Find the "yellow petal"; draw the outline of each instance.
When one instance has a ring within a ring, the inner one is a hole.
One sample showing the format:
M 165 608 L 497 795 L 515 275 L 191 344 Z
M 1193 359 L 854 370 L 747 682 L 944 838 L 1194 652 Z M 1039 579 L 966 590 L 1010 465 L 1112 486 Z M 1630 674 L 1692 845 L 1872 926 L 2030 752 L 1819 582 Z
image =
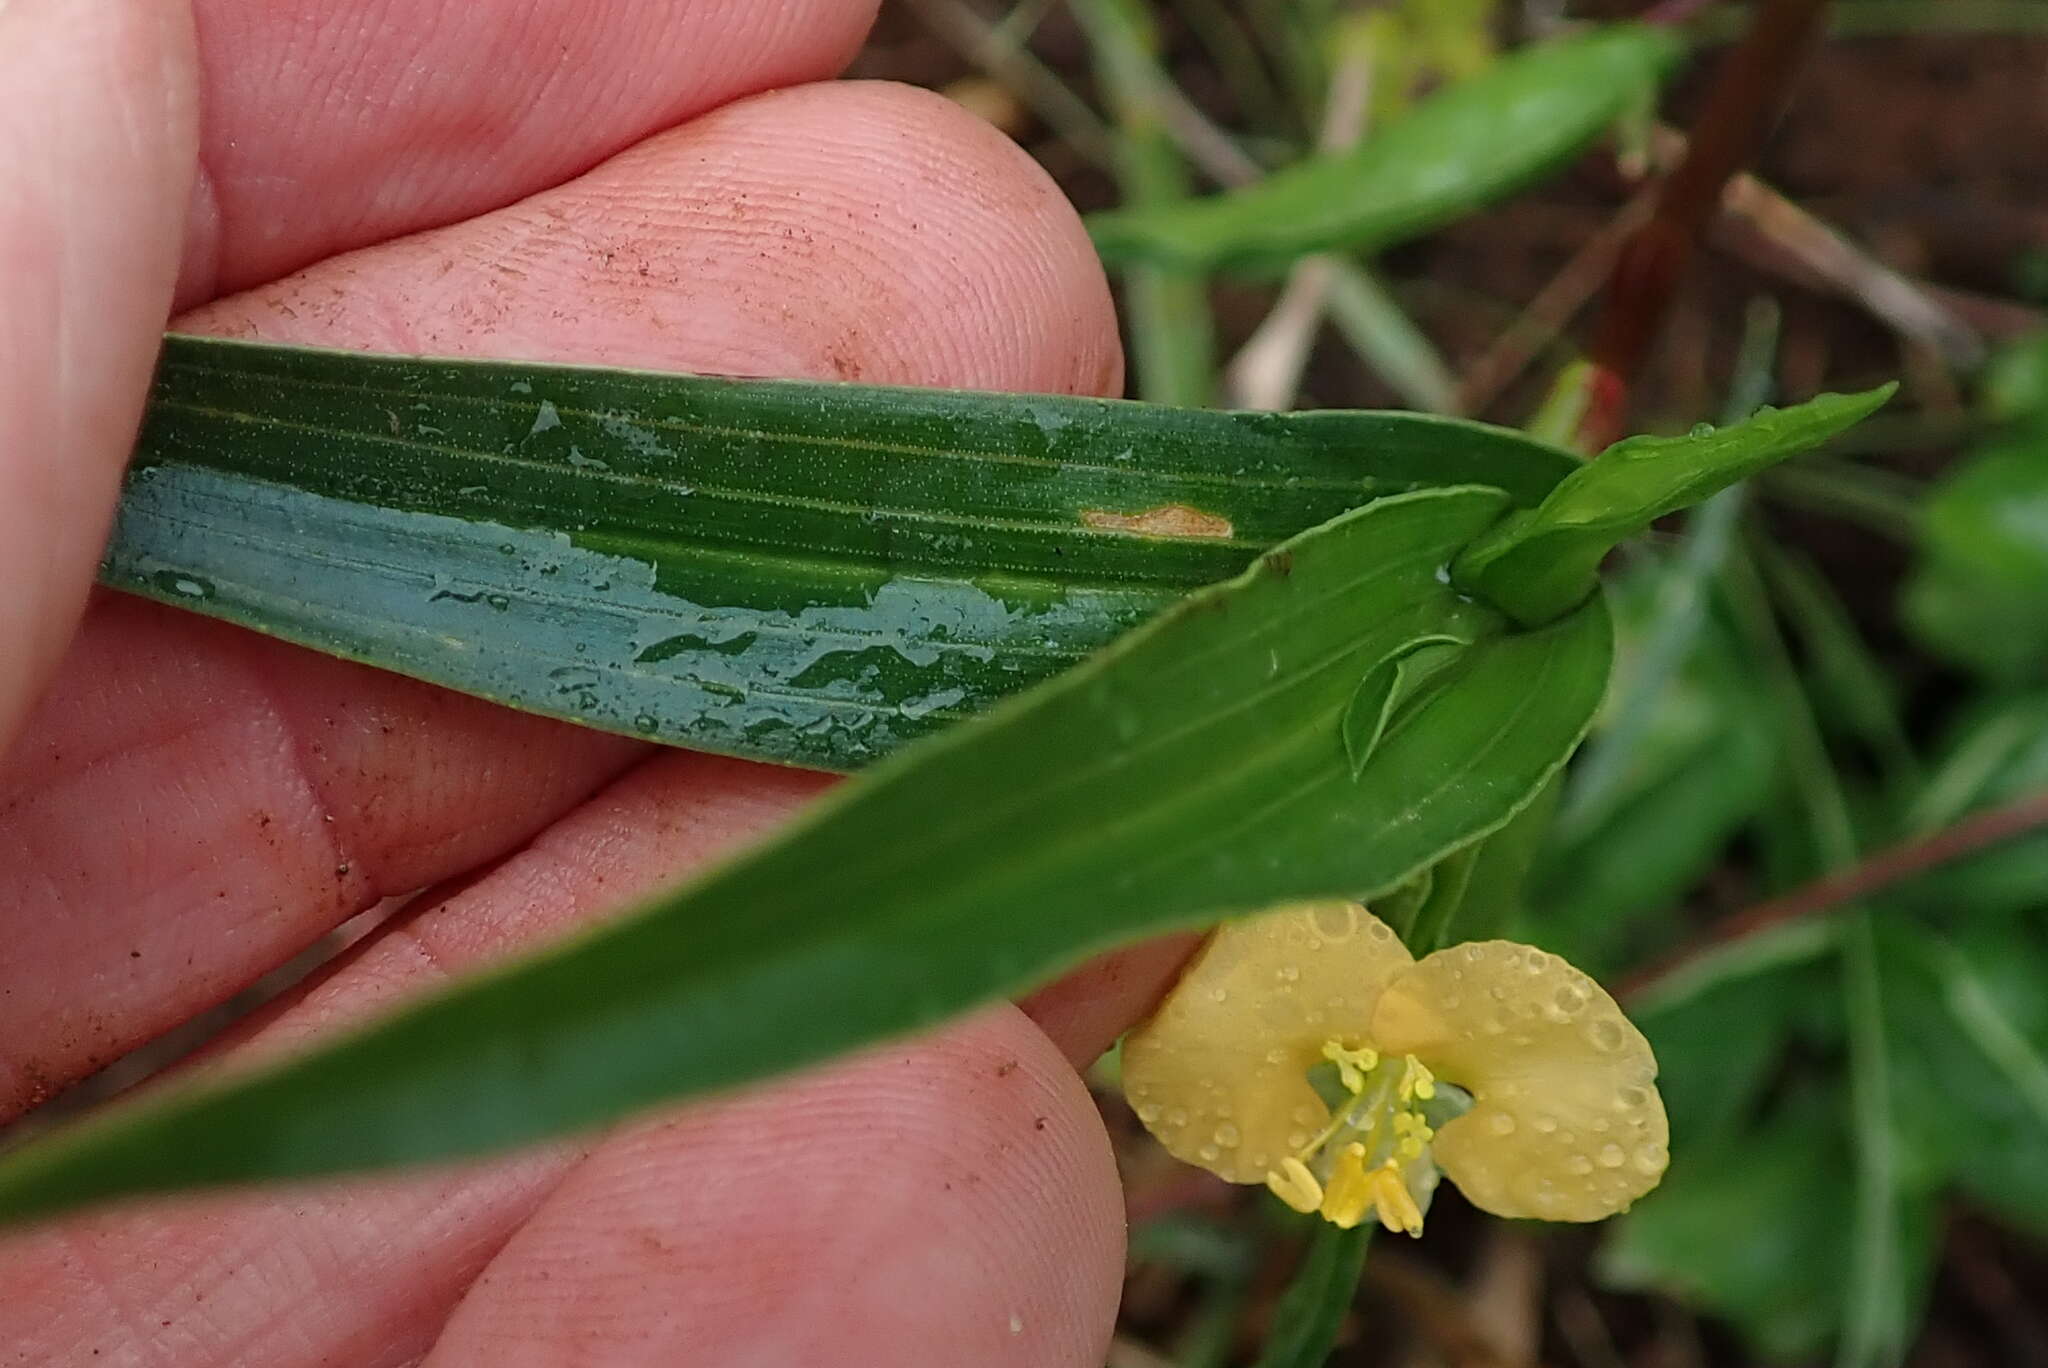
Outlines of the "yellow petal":
M 1431 954 L 1388 984 L 1375 1009 L 1372 1041 L 1387 1054 L 1412 1053 L 1447 1080 L 1472 1092 L 1474 1108 L 1441 1128 L 1432 1147 L 1437 1164 L 1477 1206 L 1501 1216 L 1570 1221 L 1595 1221 L 1624 1210 L 1659 1181 L 1667 1163 L 1668 1125 L 1654 1082 L 1657 1067 L 1649 1044 L 1599 985 L 1555 956 L 1510 942 L 1494 941 L 1457 946 Z
M 1258 1183 L 1329 1123 L 1329 1112 L 1305 1078 L 1333 1037 L 1350 1046 L 1363 1046 L 1380 988 L 1414 960 L 1387 927 L 1356 903 L 1297 904 L 1225 925 L 1215 932 L 1156 1013 L 1126 1037 L 1121 1060 L 1125 1091 L 1139 1117 L 1173 1155 L 1239 1183 Z

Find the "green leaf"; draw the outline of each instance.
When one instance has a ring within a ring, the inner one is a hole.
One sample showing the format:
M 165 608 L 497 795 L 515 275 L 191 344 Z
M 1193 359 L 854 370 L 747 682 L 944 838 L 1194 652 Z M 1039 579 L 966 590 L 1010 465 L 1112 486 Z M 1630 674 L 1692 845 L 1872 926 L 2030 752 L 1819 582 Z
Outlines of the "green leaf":
M 1322 1368 L 1329 1357 L 1346 1314 L 1355 1300 L 1374 1227 L 1368 1223 L 1348 1230 L 1319 1220 L 1312 1231 L 1307 1256 L 1273 1310 L 1273 1327 L 1254 1368 Z
M 1805 1004 L 1826 1000 L 1833 987 L 1831 968 L 1806 961 L 1771 965 L 1754 972 L 1729 977 L 1691 994 L 1641 1004 L 1631 1014 L 1654 1048 L 1660 1069 L 1659 1088 L 1669 1116 L 1674 1153 L 1721 1142 L 1745 1129 L 1786 1048 L 1798 1033 Z
M 655 1102 L 734 1085 L 915 1028 L 1048 977 L 1091 953 L 1151 932 L 1319 895 L 1373 896 L 1502 826 L 1546 785 L 1581 736 L 1604 686 L 1612 642 L 1599 601 L 1537 632 L 1515 632 L 1447 584 L 1447 561 L 1507 506 L 1498 490 L 1463 487 L 1379 499 L 1271 551 L 1237 581 L 1200 592 L 1074 670 L 835 789 L 776 840 L 655 901 L 635 917 L 412 1006 L 379 1025 L 259 1074 L 177 1090 L 27 1147 L 0 1165 L 0 1217 L 26 1217 L 121 1193 L 359 1168 L 463 1155 L 588 1126 Z M 1471 641 L 1433 694 L 1394 721 L 1363 773 L 1354 777 L 1339 726 L 1360 676 L 1394 647 L 1435 631 Z
M 1906 782 L 1916 778 L 1917 761 L 1906 733 L 1898 681 L 1871 650 L 1845 604 L 1811 560 L 1793 550 L 1759 536 L 1754 548 L 1778 603 L 1805 643 L 1806 677 L 1815 700 L 1817 718 L 1828 731 L 1860 739 L 1885 765 L 1888 773 Z
M 1946 940 L 1918 928 L 1897 927 L 1882 942 L 1894 1027 L 1895 1072 L 1906 1092 L 1939 1103 L 1905 1109 L 1901 1118 L 1921 1183 L 1958 1185 L 1981 1206 L 2038 1232 L 2048 1232 L 2048 1007 L 2041 988 L 2048 980 L 2048 958 L 2040 925 L 2029 925 L 2021 936 L 2002 928 L 1973 928 Z
M 1340 730 L 1354 777 L 1363 772 L 1398 711 L 1426 696 L 1429 681 L 1437 676 L 1469 641 L 1442 633 L 1430 633 L 1399 645 L 1367 672 L 1345 710 Z M 1431 646 L 1449 649 L 1430 651 Z
M 1906 623 L 1930 649 L 1999 683 L 2018 684 L 2048 681 L 2048 433 L 2037 429 L 2012 435 L 1976 453 L 1937 486 L 1926 507 L 1921 559 L 1904 593 L 1903 614 Z
M 1853 1166 L 1840 1119 L 1843 1103 L 1838 1096 L 1806 1094 L 1794 1096 L 1763 1126 L 1700 1148 L 1673 1148 L 1673 1163 L 1660 1187 L 1623 1219 L 1602 1252 L 1601 1271 L 1617 1287 L 1668 1292 L 1731 1321 L 1763 1354 L 1776 1361 L 1809 1360 L 1831 1341 L 1845 1311 L 1843 1270 L 1848 1265 Z M 1900 1314 L 1911 1324 L 1925 1298 L 1934 1245 L 1932 1203 L 1921 1197 L 1907 1203 L 1898 1253 L 1905 1278 Z
M 1621 440 L 1564 479 L 1536 509 L 1514 514 L 1468 548 L 1452 568 L 1457 582 L 1526 625 L 1537 625 L 1571 609 L 1593 591 L 1600 562 L 1612 548 L 1666 514 L 1698 502 L 1756 472 L 1825 441 L 1880 407 L 1896 389 L 1895 384 L 1855 395 L 1823 395 L 1787 410 L 1764 408 L 1748 420 L 1716 430 L 1703 424 L 1684 438 L 1638 437 Z
M 1281 265 L 1303 254 L 1336 247 L 1375 249 L 1423 234 L 1532 183 L 1567 162 L 1616 118 L 1635 96 L 1672 65 L 1682 49 L 1668 29 L 1622 24 L 1518 52 L 1435 95 L 1352 150 L 1312 157 L 1241 190 L 1213 197 L 1125 209 L 1091 217 L 1088 225 L 1101 253 L 1112 262 L 1138 258 L 1196 267 Z
M 1944 742 L 1941 760 L 1907 815 L 1910 827 L 1926 832 L 1951 824 L 1968 813 L 2048 790 L 2048 693 L 2038 692 L 1985 699 L 1967 711 Z M 1899 899 L 1928 910 L 1948 924 L 1981 924 L 2048 907 L 2048 832 L 2017 835 L 1970 857 L 1930 870 L 1900 888 Z
M 1609 588 L 1617 624 L 1617 663 L 1607 703 L 1567 781 L 1565 807 L 1537 871 L 1530 936 L 1598 978 L 1667 949 L 1678 930 L 1671 913 L 1737 834 L 1764 811 L 1780 773 L 1781 724 L 1771 709 L 1756 707 L 1754 675 L 1737 652 L 1723 615 L 1708 610 L 1696 539 L 1673 561 L 1638 559 Z
M 524 709 L 694 748 L 831 769 L 853 769 L 1057 673 L 1194 588 L 1239 573 L 1259 550 L 1382 494 L 1455 483 L 1492 484 L 1531 504 L 1574 464 L 1568 456 L 1501 429 L 1405 413 L 1220 414 L 1097 400 L 735 380 L 512 363 L 420 360 L 170 337 L 102 575 L 107 584 Z M 1143 535 L 1103 523 L 1160 509 L 1194 509 L 1226 537 Z

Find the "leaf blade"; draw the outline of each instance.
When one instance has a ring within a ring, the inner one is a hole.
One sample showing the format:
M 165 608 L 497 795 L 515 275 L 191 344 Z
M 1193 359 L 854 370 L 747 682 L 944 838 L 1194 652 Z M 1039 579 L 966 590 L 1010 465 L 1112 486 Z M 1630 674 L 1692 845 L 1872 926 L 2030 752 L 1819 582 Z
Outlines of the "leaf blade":
M 1194 588 L 1239 573 L 1258 550 L 1379 495 L 1447 483 L 1488 483 L 1533 503 L 1571 466 L 1563 454 L 1502 430 L 1415 415 L 1204 413 L 1100 400 L 727 380 L 584 368 L 394 358 L 171 337 L 101 577 L 110 585 L 528 710 L 693 748 L 830 769 L 854 769 L 1060 671 Z M 1145 535 L 1099 523 L 1173 508 L 1197 509 L 1230 526 L 1227 537 Z
M 0 1220 L 49 1212 L 80 1201 L 165 1187 L 294 1176 L 478 1152 L 596 1122 L 657 1100 L 729 1086 L 920 1026 L 1058 971 L 1094 951 L 1148 932 L 1318 894 L 1366 895 L 1394 885 L 1507 822 L 1544 788 L 1584 731 L 1603 688 L 1612 643 L 1598 602 L 1542 631 L 1514 633 L 1443 583 L 1443 565 L 1505 505 L 1500 492 L 1466 487 L 1381 499 L 1274 550 L 1237 581 L 1199 593 L 1071 673 L 880 767 L 822 801 L 781 838 L 608 928 L 453 989 L 314 1054 L 253 1076 L 181 1091 L 27 1148 L 0 1164 Z M 1359 672 L 1430 625 L 1472 639 L 1453 678 L 1397 721 L 1361 780 L 1352 777 L 1339 726 Z

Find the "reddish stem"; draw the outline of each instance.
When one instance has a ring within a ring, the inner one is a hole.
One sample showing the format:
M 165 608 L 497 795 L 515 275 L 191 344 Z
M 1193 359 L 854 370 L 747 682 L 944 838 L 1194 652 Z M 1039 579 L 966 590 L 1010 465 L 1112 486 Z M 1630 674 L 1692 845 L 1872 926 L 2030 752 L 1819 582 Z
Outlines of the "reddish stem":
M 1610 412 L 1596 407 L 1582 430 L 1585 449 L 1598 450 L 1620 434 L 1628 383 L 1651 343 L 1729 180 L 1753 159 L 1782 107 L 1794 70 L 1821 26 L 1827 0 L 1764 0 L 1749 31 L 1722 62 L 1705 104 L 1692 127 L 1686 157 L 1661 185 L 1653 215 L 1624 248 L 1610 280 L 1608 300 L 1588 356 L 1597 368 L 1610 376 L 1622 400 Z
M 1981 812 L 1931 835 L 1890 847 L 1853 866 L 1722 919 L 1699 941 L 1626 976 L 1615 988 L 1617 998 L 1634 998 L 1688 964 L 1708 950 L 1811 915 L 1826 912 L 1904 880 L 2048 825 L 2048 790 Z

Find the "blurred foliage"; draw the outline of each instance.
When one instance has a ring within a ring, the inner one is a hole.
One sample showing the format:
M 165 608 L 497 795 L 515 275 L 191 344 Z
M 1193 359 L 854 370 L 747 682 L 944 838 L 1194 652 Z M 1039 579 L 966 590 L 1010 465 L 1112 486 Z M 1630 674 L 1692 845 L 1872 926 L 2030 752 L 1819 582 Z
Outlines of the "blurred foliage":
M 2002 355 L 1987 380 L 1985 408 L 2004 428 L 1946 476 L 1929 497 L 1923 559 L 1905 599 L 1906 618 L 1931 649 L 2005 685 L 2048 682 L 2048 334 Z
M 1846 450 L 1764 487 L 1720 496 L 1608 567 L 1619 653 L 1606 704 L 1572 772 L 1482 851 L 1458 912 L 1460 933 L 1534 940 L 1613 982 L 1676 954 L 1677 969 L 1646 984 L 1630 1006 L 1658 1051 L 1673 1134 L 1670 1176 L 1605 1238 L 1594 1267 L 1609 1288 L 1670 1296 L 1736 1330 L 1747 1358 L 1877 1365 L 1900 1359 L 1927 1309 L 1948 1213 L 1959 1202 L 2026 1232 L 2048 1230 L 2048 834 L 2027 831 L 1903 877 L 1853 905 L 1821 897 L 1789 923 L 1699 949 L 1698 928 L 2001 805 L 2048 791 L 2048 335 L 2009 346 L 1976 378 L 1975 418 L 1928 411 L 1898 419 L 1983 434 L 1934 480 Z M 1643 149 L 1641 91 L 1666 64 L 1663 36 L 1625 26 L 1502 45 L 1506 14 L 1485 0 L 1346 6 L 1273 0 L 1246 8 L 1239 45 L 1218 44 L 1213 21 L 1194 24 L 1264 166 L 1257 178 L 1213 176 L 1228 192 L 1182 201 L 1134 195 L 1091 225 L 1142 300 L 1142 270 L 1275 273 L 1324 257 L 1356 270 L 1390 242 L 1477 214 L 1586 147 L 1607 146 L 1625 163 Z M 2017 6 L 1838 5 L 1837 33 L 2031 25 Z M 1906 579 L 1863 572 L 1784 517 L 1788 508 L 1895 539 Z M 1345 61 L 1364 51 L 1371 71 L 1363 140 L 1350 150 L 1311 147 Z M 1776 398 L 1776 307 L 1757 353 L 1737 358 L 1723 422 Z M 1506 112 L 1530 81 L 1570 108 L 1535 137 Z M 1402 925 L 1420 915 L 1436 891 L 1427 871 L 1378 908 Z M 1695 37 L 1731 38 L 1740 15 L 1725 5 L 1697 18 Z M 2040 298 L 2038 246 L 2011 262 L 2022 293 Z M 1385 380 L 1392 366 L 1343 326 L 1332 334 Z M 1527 421 L 1561 443 L 1579 423 L 1544 410 Z M 1253 1223 L 1251 1239 L 1297 1247 L 1293 1229 Z M 1383 307 L 1416 298 L 1389 276 Z M 1207 14 L 1214 5 L 1172 3 L 1159 13 Z M 1262 333 L 1292 304 L 1293 276 Z M 1310 1256 L 1303 1278 L 1325 1275 L 1328 1260 Z M 1711 414 L 1671 413 L 1666 431 Z M 1295 1303 L 1327 1308 L 1296 1283 Z

